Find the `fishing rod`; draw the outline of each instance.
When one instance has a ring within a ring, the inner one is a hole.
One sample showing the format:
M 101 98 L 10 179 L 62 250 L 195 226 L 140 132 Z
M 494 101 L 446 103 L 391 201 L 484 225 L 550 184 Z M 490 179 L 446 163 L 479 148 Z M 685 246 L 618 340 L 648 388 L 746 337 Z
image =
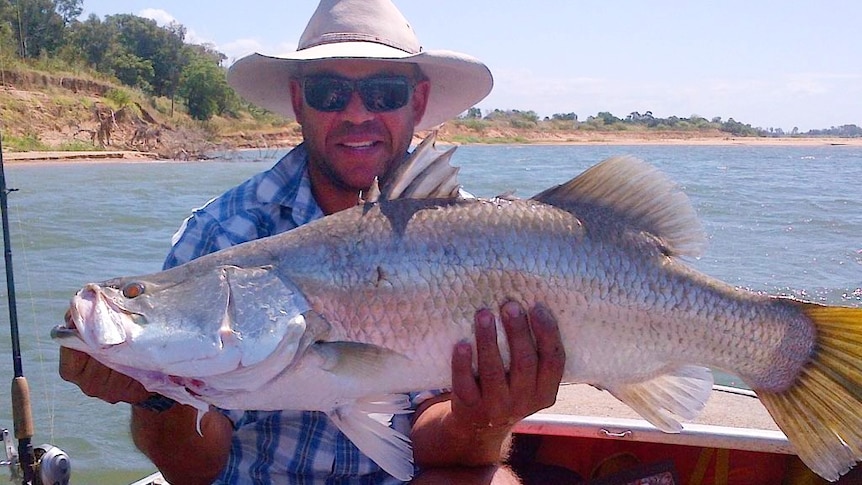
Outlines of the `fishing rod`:
M 70 471 L 69 457 L 61 450 L 48 444 L 42 445 L 34 449 L 31 442 L 34 432 L 34 428 L 29 386 L 23 372 L 16 299 L 8 214 L 8 194 L 18 189 L 7 189 L 2 151 L 2 137 L 0 137 L 0 217 L 2 223 L 9 317 L 11 334 L 14 378 L 12 382 L 11 397 L 15 438 L 19 441 L 16 448 L 7 430 L 2 429 L 2 437 L 5 444 L 8 465 L 12 468 L 13 478 L 17 478 L 20 470 L 23 485 L 39 485 L 45 483 L 68 483 Z
M 11 395 L 15 438 L 18 439 L 17 453 L 25 485 L 33 482 L 34 470 L 33 466 L 35 459 L 31 440 L 34 434 L 34 429 L 30 399 L 29 386 L 23 374 L 16 301 L 8 213 L 8 194 L 16 189 L 7 189 L 2 152 L 2 140 L 0 140 L 0 216 L 2 216 L 2 226 L 7 287 L 7 295 L 12 346 L 13 369 L 14 373 Z

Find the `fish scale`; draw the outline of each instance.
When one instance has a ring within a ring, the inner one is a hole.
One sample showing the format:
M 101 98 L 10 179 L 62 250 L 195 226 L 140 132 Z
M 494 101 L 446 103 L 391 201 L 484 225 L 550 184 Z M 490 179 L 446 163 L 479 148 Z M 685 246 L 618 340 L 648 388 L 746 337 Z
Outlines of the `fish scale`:
M 311 240 L 340 254 L 345 267 L 333 266 L 334 273 L 348 276 L 337 281 L 320 268 L 339 258 L 323 251 L 306 254 L 304 241 L 284 250 L 279 259 L 290 262 L 283 270 L 308 298 L 312 308 L 332 326 L 325 338 L 379 345 L 406 355 L 425 348 L 446 356 L 456 341 L 472 338 L 472 318 L 477 308 L 495 307 L 501 298 L 512 298 L 527 306 L 541 302 L 562 318 L 561 331 L 565 340 L 586 348 L 605 347 L 614 341 L 641 365 L 625 370 L 627 359 L 583 361 L 577 352 L 570 352 L 565 381 L 601 384 L 603 379 L 642 380 L 670 367 L 661 360 L 671 353 L 687 355 L 688 362 L 728 369 L 743 361 L 768 364 L 775 359 L 763 342 L 781 342 L 784 325 L 775 325 L 780 335 L 764 335 L 756 342 L 739 323 L 747 321 L 718 313 L 720 309 L 733 308 L 738 298 L 750 305 L 770 305 L 771 298 L 745 293 L 703 277 L 668 259 L 658 245 L 652 247 L 653 258 L 644 258 L 644 247 L 655 239 L 636 240 L 627 226 L 614 227 L 614 223 L 581 223 L 573 213 L 547 206 L 531 236 L 542 244 L 520 244 L 524 214 L 535 215 L 540 210 L 533 201 L 423 201 L 385 202 L 330 218 L 330 225 L 312 225 L 297 229 L 296 241 Z M 418 381 L 434 387 L 447 386 L 450 372 L 447 359 L 441 359 L 430 367 L 425 360 L 404 372 L 402 392 Z M 729 347 L 722 336 L 737 333 L 749 345 Z M 615 235 L 601 244 L 576 244 L 579 237 L 596 238 Z M 765 372 L 762 368 L 740 369 L 749 382 Z M 437 330 L 433 333 L 418 334 L 410 330 L 423 325 Z M 601 325 L 606 319 L 621 323 L 615 329 Z M 711 330 L 692 333 L 680 343 L 689 328 Z M 635 241 L 638 250 L 628 250 L 625 241 Z M 387 275 L 386 286 L 379 284 L 379 274 Z M 464 290 L 452 295 L 449 290 L 460 286 Z M 355 252 L 341 253 L 344 248 L 355 248 Z M 483 243 L 482 252 L 472 249 Z M 674 334 L 679 340 L 669 345 Z M 708 325 L 719 321 L 722 327 Z

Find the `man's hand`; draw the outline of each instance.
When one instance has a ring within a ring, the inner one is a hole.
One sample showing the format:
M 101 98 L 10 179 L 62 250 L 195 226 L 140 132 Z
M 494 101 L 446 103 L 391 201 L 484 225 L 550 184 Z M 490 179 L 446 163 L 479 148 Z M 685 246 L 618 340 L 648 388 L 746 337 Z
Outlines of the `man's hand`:
M 112 404 L 119 402 L 138 403 L 148 398 L 151 394 L 140 383 L 129 377 L 111 369 L 85 353 L 64 347 L 60 347 L 59 372 L 62 379 L 75 384 L 88 396 L 98 398 Z M 64 316 L 67 326 L 72 326 L 71 315 L 68 310 Z
M 137 403 L 147 399 L 151 394 L 138 382 L 127 376 L 109 368 L 85 353 L 61 346 L 59 370 L 61 378 L 78 386 L 86 395 L 98 398 L 113 404 L 118 402 Z
M 171 483 L 196 484 L 208 484 L 215 480 L 227 461 L 233 428 L 227 417 L 217 412 L 207 412 L 200 424 L 201 434 L 196 430 L 197 410 L 189 406 L 177 405 L 164 412 L 157 412 L 133 406 L 131 429 L 134 443 L 144 454 L 148 456 Z M 59 369 L 60 376 L 65 380 L 75 384 L 87 395 L 111 403 L 125 402 L 133 404 L 142 402 L 152 395 L 137 381 L 102 364 L 85 353 L 61 346 Z
M 416 463 L 425 468 L 495 465 L 505 458 L 508 440 L 513 426 L 521 419 L 554 403 L 565 365 L 565 352 L 556 320 L 544 307 L 537 305 L 527 313 L 516 303 L 508 302 L 501 307 L 501 322 L 506 332 L 511 359 L 508 373 L 504 365 L 498 346 L 493 313 L 488 310 L 480 310 L 475 317 L 478 372 L 474 374 L 472 366 L 472 347 L 466 342 L 457 344 L 452 358 L 453 380 L 452 392 L 431 399 L 419 406 L 411 433 Z
M 454 418 L 476 429 L 500 429 L 508 433 L 513 425 L 525 417 L 554 404 L 565 366 L 565 352 L 556 320 L 544 307 L 537 305 L 527 313 L 516 303 L 507 301 L 501 308 L 501 320 L 506 333 L 511 360 L 508 373 L 504 367 L 497 340 L 494 316 L 489 310 L 481 310 L 476 314 L 475 323 L 478 375 L 474 375 L 472 368 L 472 350 L 469 343 L 464 342 L 457 344 L 452 361 L 453 372 L 452 411 Z

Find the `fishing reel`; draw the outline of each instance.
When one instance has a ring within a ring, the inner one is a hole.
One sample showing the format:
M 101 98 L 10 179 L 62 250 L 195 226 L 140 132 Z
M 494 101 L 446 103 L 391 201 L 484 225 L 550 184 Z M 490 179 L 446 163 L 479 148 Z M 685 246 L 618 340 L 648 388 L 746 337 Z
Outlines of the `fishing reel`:
M 50 444 L 43 444 L 33 449 L 34 469 L 32 485 L 69 485 L 71 470 L 71 460 L 64 451 Z M 6 453 L 6 461 L 0 461 L 0 465 L 10 467 L 12 481 L 19 481 L 24 484 L 24 474 L 17 447 L 10 433 L 6 428 L 1 431 Z

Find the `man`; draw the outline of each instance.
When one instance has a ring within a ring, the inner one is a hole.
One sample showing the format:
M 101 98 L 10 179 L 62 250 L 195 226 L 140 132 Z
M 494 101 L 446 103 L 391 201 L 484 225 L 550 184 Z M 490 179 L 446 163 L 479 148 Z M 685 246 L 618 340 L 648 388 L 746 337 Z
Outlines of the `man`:
M 323 0 L 311 19 L 294 54 L 279 59 L 256 54 L 239 60 L 230 70 L 229 81 L 241 95 L 261 106 L 299 121 L 305 141 L 272 167 L 195 211 L 179 231 L 164 266 L 169 267 L 232 245 L 289 230 L 318 218 L 357 205 L 360 193 L 406 156 L 415 130 L 432 127 L 462 112 L 487 95 L 493 82 L 486 66 L 469 56 L 443 51 L 422 51 L 410 26 L 390 0 Z M 364 455 L 320 412 L 209 411 L 203 418 L 200 435 L 195 431 L 195 410 L 149 393 L 140 384 L 99 364 L 85 355 L 62 348 L 60 370 L 62 377 L 79 385 L 85 393 L 110 402 L 132 402 L 132 435 L 136 444 L 173 483 L 398 483 Z M 553 404 L 566 360 L 555 321 L 541 307 L 526 311 L 513 303 L 501 302 L 500 315 L 508 337 L 513 362 L 506 373 L 497 346 L 494 317 L 488 309 L 479 309 L 475 317 L 478 376 L 472 371 L 472 348 L 466 342 L 456 346 L 452 355 L 453 383 L 452 393 L 422 393 L 414 397 L 415 414 L 393 417 L 393 426 L 411 435 L 419 474 L 413 483 L 518 483 L 511 472 L 499 466 L 505 454 L 512 426 L 523 417 Z

